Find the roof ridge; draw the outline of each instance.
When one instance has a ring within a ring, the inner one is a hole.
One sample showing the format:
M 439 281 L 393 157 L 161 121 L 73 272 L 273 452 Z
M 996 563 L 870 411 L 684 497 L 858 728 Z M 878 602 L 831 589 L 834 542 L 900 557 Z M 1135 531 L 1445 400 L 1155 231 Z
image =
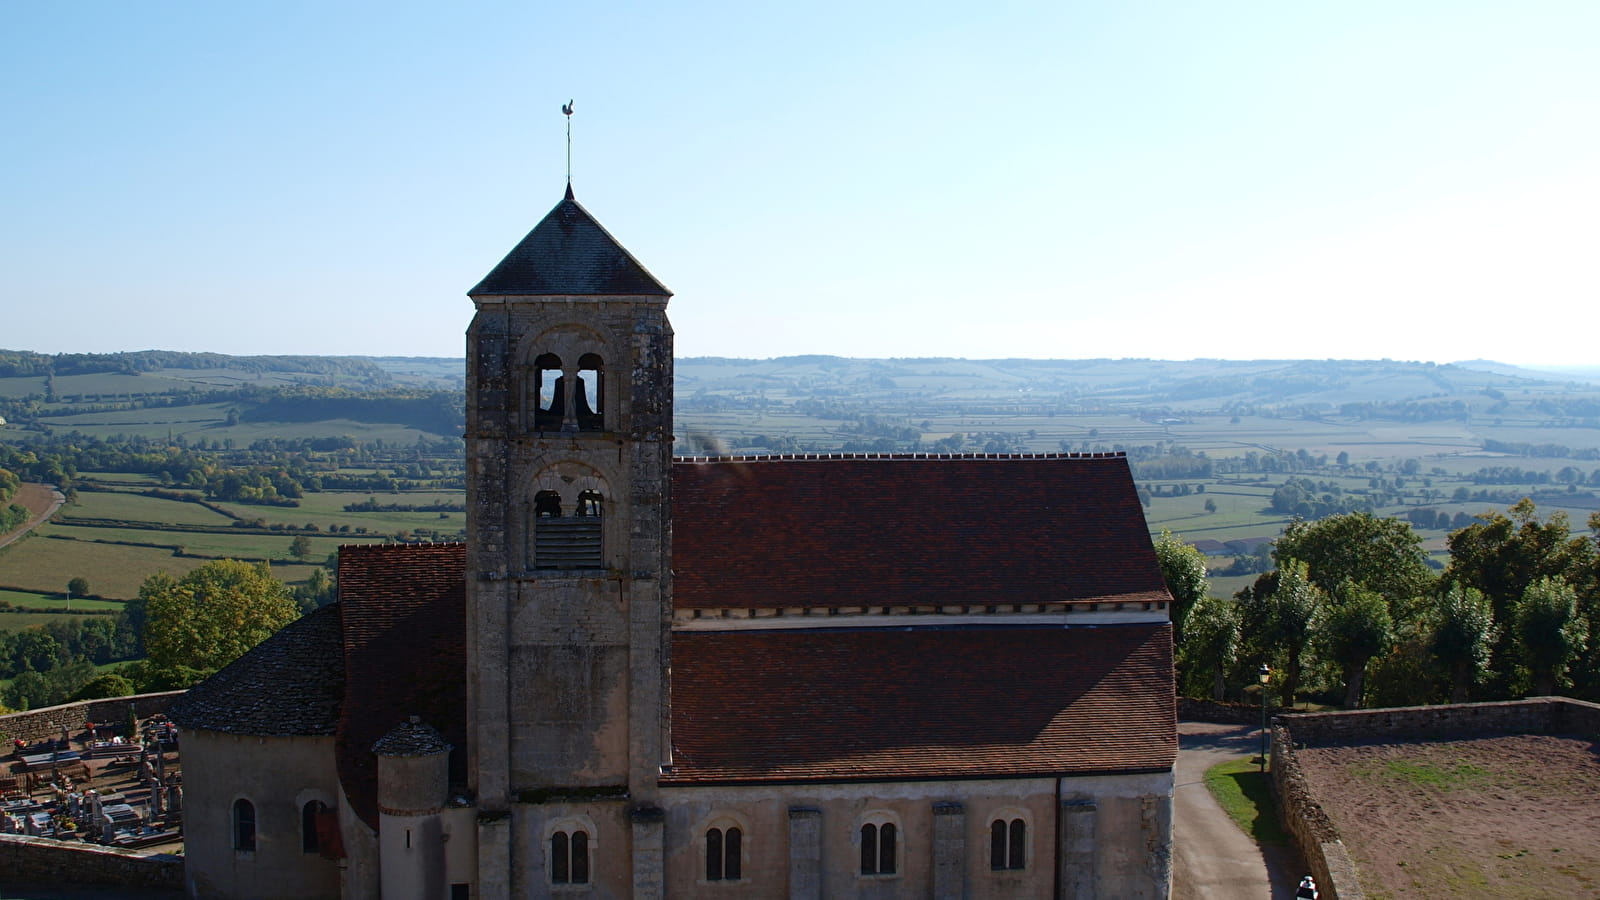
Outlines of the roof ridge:
M 1126 451 L 1082 452 L 992 453 L 860 452 L 828 452 L 802 453 L 691 455 L 673 457 L 673 463 L 695 464 L 766 461 L 872 460 L 877 461 L 932 460 L 1012 461 L 1017 460 L 1056 460 L 1060 459 L 1091 460 L 1126 458 Z

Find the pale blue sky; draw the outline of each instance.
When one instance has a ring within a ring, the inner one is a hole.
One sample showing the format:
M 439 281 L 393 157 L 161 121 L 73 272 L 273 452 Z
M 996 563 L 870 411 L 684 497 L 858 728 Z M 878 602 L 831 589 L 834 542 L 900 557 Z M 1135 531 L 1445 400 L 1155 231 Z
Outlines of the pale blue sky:
M 464 295 L 562 195 L 565 162 L 563 102 L 574 97 L 574 183 L 579 200 L 671 290 L 678 354 L 1021 357 L 1331 357 L 1595 364 L 1600 221 L 1600 2 L 1121 3 L 485 4 L 229 2 L 19 2 L 0 5 L 0 92 L 6 127 L 0 149 L 1 347 L 49 352 L 169 349 L 264 353 L 460 356 L 472 305 Z

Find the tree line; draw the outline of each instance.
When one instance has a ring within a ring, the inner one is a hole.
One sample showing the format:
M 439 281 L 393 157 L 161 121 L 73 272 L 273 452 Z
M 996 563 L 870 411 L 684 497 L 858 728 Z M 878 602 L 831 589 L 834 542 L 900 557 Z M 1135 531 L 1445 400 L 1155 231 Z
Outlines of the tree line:
M 1429 568 L 1419 537 L 1404 520 L 1353 512 L 1291 523 L 1271 551 L 1275 566 L 1229 600 L 1208 594 L 1204 556 L 1168 533 L 1156 545 L 1173 596 L 1180 685 L 1185 695 L 1240 699 L 1262 663 L 1272 671 L 1272 694 L 1286 705 L 1307 697 L 1350 708 L 1511 699 L 1557 692 L 1588 700 L 1600 700 L 1600 654 L 1589 630 L 1600 614 L 1600 513 L 1588 519 L 1592 535 L 1576 535 L 1564 512 L 1541 517 L 1533 501 L 1524 499 L 1507 512 L 1485 513 L 1447 537 L 1451 561 L 1441 574 Z

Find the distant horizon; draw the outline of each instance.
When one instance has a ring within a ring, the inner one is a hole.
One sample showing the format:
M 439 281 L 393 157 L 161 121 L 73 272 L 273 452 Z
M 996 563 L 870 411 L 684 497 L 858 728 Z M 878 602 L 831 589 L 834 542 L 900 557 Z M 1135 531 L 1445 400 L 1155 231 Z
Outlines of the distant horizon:
M 0 146 L 7 214 L 0 222 L 5 342 L 66 352 L 197 345 L 228 354 L 455 356 L 474 308 L 466 293 L 560 200 L 569 180 L 582 204 L 675 296 L 669 309 L 684 356 L 1026 359 L 1508 359 L 1511 365 L 1600 365 L 1588 320 L 1600 286 L 1592 260 L 1600 238 L 1599 3 L 1563 0 L 1514 7 L 1482 0 L 1375 5 L 1064 4 L 1039 0 L 988 6 L 948 2 L 814 3 L 774 7 L 703 0 L 631 11 L 484 0 L 455 5 L 172 0 L 156 9 L 102 0 L 8 8 L 9 46 L 0 63 L 14 138 Z M 565 103 L 575 100 L 569 169 Z
M 1548 363 L 1527 364 L 1480 358 L 1444 361 L 1382 357 L 1378 358 L 1294 356 L 1266 356 L 1247 358 L 1199 356 L 1182 359 L 1146 356 L 1012 356 L 886 355 L 855 356 L 827 353 L 790 353 L 774 356 L 737 356 L 722 354 L 675 354 L 673 358 L 683 360 L 710 359 L 743 360 L 757 362 L 810 358 L 901 361 L 934 360 L 990 361 L 1013 360 L 1038 361 L 1142 361 L 1180 363 L 1211 362 L 1246 363 L 1319 361 L 1370 363 L 1387 362 L 1426 365 L 1448 365 L 1467 366 L 1471 364 L 1502 366 L 1538 372 L 1581 374 L 1600 374 L 1600 365 Z M 43 351 L 26 348 L 0 346 L 0 352 L 33 353 L 44 356 L 71 355 L 113 355 L 151 352 L 213 354 L 238 358 L 307 357 L 350 359 L 376 359 L 465 361 L 465 355 L 432 355 L 381 353 L 232 353 L 216 350 L 185 350 L 168 347 L 150 347 L 137 349 L 106 351 L 69 350 L 61 351 Z

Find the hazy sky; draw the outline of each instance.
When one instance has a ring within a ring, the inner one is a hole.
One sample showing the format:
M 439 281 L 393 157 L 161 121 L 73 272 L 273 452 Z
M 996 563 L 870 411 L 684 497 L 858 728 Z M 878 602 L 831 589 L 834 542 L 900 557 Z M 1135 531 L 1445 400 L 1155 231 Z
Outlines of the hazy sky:
M 571 3 L 71 2 L 0 3 L 0 204 L 0 347 L 48 352 L 171 349 L 258 353 L 460 356 L 472 306 L 465 294 L 562 196 L 566 163 L 562 102 L 575 97 L 573 168 L 577 198 L 671 290 L 678 355 L 767 356 L 815 353 L 855 356 L 1496 359 L 1516 363 L 1598 364 L 1600 230 L 1600 2 L 1039 2 Z

